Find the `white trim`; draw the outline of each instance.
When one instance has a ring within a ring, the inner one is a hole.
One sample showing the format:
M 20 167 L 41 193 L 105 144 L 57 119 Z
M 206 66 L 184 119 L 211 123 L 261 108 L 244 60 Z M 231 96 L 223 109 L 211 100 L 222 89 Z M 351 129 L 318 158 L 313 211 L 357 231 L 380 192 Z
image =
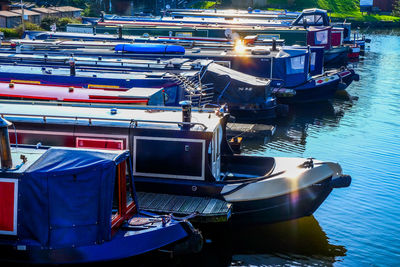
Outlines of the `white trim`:
M 17 235 L 17 228 L 18 202 L 18 180 L 13 179 L 1 178 L 0 177 L 0 182 L 13 183 L 14 185 L 14 202 L 13 227 L 13 231 L 8 231 L 0 230 L 0 234 L 5 235 Z
M 205 163 L 206 141 L 202 139 L 201 140 L 197 139 L 172 138 L 162 137 L 140 136 L 134 136 L 133 147 L 133 175 L 143 176 L 147 177 L 170 178 L 176 179 L 195 180 L 205 180 Z M 137 150 L 136 152 L 137 144 L 137 140 L 141 140 L 139 139 L 146 140 L 159 140 L 175 142 L 187 142 L 202 143 L 202 167 L 201 176 L 178 175 L 165 174 L 153 173 L 148 173 L 136 172 L 136 168 Z

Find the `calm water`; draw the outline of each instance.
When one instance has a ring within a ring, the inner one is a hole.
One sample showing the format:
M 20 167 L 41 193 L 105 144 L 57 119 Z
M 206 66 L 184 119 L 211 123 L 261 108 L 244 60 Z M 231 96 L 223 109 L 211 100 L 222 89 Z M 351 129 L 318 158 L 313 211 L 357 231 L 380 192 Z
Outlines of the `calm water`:
M 339 162 L 345 172 L 353 177 L 352 185 L 348 188 L 335 190 L 316 212 L 312 218 L 307 218 L 287 225 L 275 226 L 278 230 L 267 231 L 265 237 L 261 234 L 264 227 L 254 236 L 254 254 L 249 255 L 249 251 L 242 253 L 239 248 L 233 256 L 233 264 L 249 266 L 282 265 L 300 265 L 371 266 L 400 266 L 400 72 L 400 37 L 395 35 L 370 34 L 372 41 L 364 59 L 356 64 L 355 68 L 361 77 L 360 81 L 351 85 L 347 90 L 351 95 L 359 97 L 358 101 L 335 100 L 332 104 L 310 105 L 313 110 L 296 110 L 290 120 L 277 126 L 277 132 L 268 143 L 263 144 L 263 138 L 254 138 L 244 144 L 244 151 L 249 154 L 275 156 L 311 157 Z M 272 241 L 277 245 L 266 244 Z

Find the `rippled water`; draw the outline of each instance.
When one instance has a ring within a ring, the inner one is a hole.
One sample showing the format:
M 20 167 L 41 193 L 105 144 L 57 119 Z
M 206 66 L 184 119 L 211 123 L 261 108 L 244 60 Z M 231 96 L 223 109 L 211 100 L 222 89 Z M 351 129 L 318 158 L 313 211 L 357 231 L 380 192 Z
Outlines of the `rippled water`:
M 233 255 L 233 264 L 237 259 L 240 265 L 251 265 L 262 266 L 271 264 L 286 265 L 327 265 L 332 263 L 336 266 L 400 266 L 400 81 L 400 37 L 395 35 L 369 34 L 372 41 L 364 59 L 356 64 L 355 68 L 361 77 L 360 81 L 351 85 L 347 90 L 351 95 L 359 97 L 358 101 L 333 100 L 332 104 L 324 103 L 295 110 L 289 121 L 279 124 L 276 133 L 268 143 L 264 143 L 263 137 L 257 136 L 244 143 L 244 152 L 249 154 L 275 156 L 314 157 L 319 159 L 340 162 L 345 173 L 353 176 L 353 182 L 349 188 L 334 190 L 328 198 L 315 213 L 313 218 L 302 219 L 309 225 L 299 229 L 299 239 L 293 237 L 288 241 L 301 244 L 307 253 L 283 246 L 279 248 L 279 254 L 273 253 L 246 255 Z M 313 235 L 319 235 L 318 243 L 314 242 Z M 282 243 L 282 238 L 278 235 L 275 242 Z

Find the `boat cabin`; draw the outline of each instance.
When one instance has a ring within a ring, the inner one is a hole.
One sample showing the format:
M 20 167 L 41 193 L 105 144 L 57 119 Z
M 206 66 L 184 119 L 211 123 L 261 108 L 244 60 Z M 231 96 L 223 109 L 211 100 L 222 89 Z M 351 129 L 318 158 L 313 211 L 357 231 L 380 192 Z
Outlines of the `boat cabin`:
M 202 180 L 219 179 L 221 150 L 227 148 L 225 133 L 225 124 L 228 118 L 227 114 L 220 115 L 209 112 L 193 112 L 191 116 L 191 122 L 182 122 L 182 112 L 173 110 L 169 111 L 136 108 L 124 109 L 94 108 L 59 106 L 48 105 L 44 106 L 16 105 L 2 104 L 0 109 L 2 114 L 15 124 L 19 143 L 50 145 L 84 148 L 111 149 L 129 149 L 132 153 L 133 174 L 137 176 L 175 178 Z M 15 137 L 11 131 L 10 136 L 12 142 L 16 141 Z M 14 108 L 5 110 L 6 106 Z
M 304 26 L 305 28 L 311 26 L 328 26 L 330 25 L 330 21 L 326 10 L 319 9 L 315 8 L 311 9 L 304 9 L 300 15 L 292 22 L 292 26 Z

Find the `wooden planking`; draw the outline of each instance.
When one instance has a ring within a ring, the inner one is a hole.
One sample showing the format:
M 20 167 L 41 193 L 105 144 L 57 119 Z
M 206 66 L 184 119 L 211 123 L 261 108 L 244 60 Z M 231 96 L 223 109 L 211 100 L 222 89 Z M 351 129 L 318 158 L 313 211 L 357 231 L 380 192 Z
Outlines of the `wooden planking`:
M 160 213 L 171 213 L 183 216 L 189 215 L 197 212 L 198 217 L 218 217 L 218 221 L 226 221 L 229 219 L 231 211 L 231 205 L 223 200 L 206 197 L 185 196 L 165 194 L 160 194 L 144 192 L 138 192 L 138 200 L 140 209 Z

